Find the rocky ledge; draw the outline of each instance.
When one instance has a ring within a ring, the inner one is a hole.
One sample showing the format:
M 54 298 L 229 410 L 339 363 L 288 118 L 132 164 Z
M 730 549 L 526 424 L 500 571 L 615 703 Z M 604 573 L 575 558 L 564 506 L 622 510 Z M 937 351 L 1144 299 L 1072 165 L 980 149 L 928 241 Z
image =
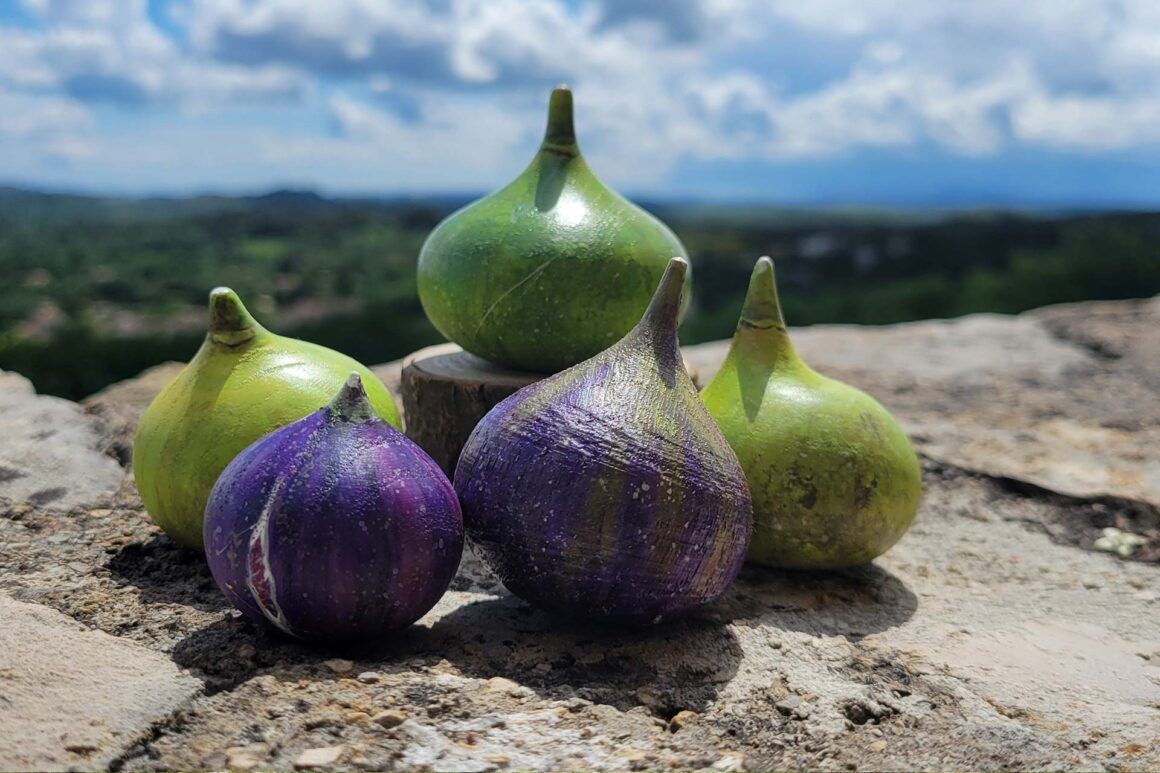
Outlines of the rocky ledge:
M 314 652 L 249 625 L 228 609 L 198 555 L 178 549 L 152 525 L 140 507 L 126 463 L 135 419 L 177 366 L 161 366 L 77 404 L 36 394 L 20 376 L 0 373 L 0 768 L 102 769 L 651 769 L 1160 769 L 1160 300 L 1156 300 L 1056 306 L 1014 317 L 984 315 L 879 328 L 825 326 L 795 331 L 800 350 L 817 368 L 867 389 L 897 414 L 921 451 L 926 496 L 916 525 L 894 550 L 862 570 L 816 574 L 747 570 L 721 603 L 697 617 L 645 631 L 607 630 L 550 619 L 506 594 L 469 555 L 448 595 L 419 625 L 374 649 Z M 721 343 L 687 348 L 687 356 L 707 379 L 725 352 Z M 397 385 L 399 366 L 392 363 L 378 372 Z

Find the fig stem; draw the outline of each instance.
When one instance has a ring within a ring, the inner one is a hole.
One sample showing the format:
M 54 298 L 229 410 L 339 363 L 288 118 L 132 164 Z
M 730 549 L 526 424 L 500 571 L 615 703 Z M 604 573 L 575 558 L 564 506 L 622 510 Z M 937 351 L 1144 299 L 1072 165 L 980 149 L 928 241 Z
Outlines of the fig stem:
M 571 90 L 564 84 L 553 89 L 550 97 L 546 130 L 540 149 L 574 157 L 579 156 L 579 151 L 574 131 L 573 97 Z
M 667 336 L 671 338 L 675 346 L 683 292 L 688 268 L 688 261 L 682 257 L 673 257 L 669 262 L 649 305 L 637 327 L 649 331 L 655 337 Z
M 761 256 L 754 267 L 738 323 L 735 336 L 751 335 L 761 341 L 761 347 L 776 356 L 797 357 L 789 336 L 778 295 L 773 261 L 767 256 Z
M 219 287 L 212 290 L 209 297 L 210 317 L 209 336 L 214 342 L 228 346 L 237 346 L 250 340 L 264 330 L 248 311 L 234 291 L 227 287 Z
M 352 372 L 342 387 L 326 408 L 333 415 L 345 421 L 358 422 L 368 421 L 376 417 L 375 411 L 370 403 L 361 378 L 358 372 Z
M 768 256 L 762 256 L 757 262 L 753 270 L 741 314 L 740 323 L 749 327 L 762 329 L 777 328 L 784 331 L 786 326 L 780 305 L 776 284 L 774 264 Z

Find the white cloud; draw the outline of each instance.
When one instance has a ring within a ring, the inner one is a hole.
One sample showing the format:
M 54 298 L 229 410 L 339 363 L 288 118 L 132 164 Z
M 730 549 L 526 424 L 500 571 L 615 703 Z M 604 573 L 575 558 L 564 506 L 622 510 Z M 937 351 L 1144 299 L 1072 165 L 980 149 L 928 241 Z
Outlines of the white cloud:
M 790 102 L 790 111 L 819 102 L 823 104 L 822 136 L 814 139 L 833 150 L 889 139 L 889 132 L 842 132 L 836 123 L 887 119 L 870 94 L 895 95 L 888 107 L 887 127 L 896 124 L 898 141 L 906 144 L 926 139 L 957 153 L 978 154 L 993 152 L 1016 143 L 1085 151 L 1125 148 L 1158 141 L 1153 118 L 1160 107 L 1160 4 L 1147 0 L 1120 2 L 1095 0 L 979 0 L 969 3 L 932 3 L 921 0 L 814 0 L 808 4 L 779 0 L 771 6 L 774 16 L 816 33 L 860 41 L 862 53 L 846 78 Z
M 935 144 L 955 153 L 978 155 L 996 152 L 1017 142 L 1090 149 L 1151 141 L 1148 106 L 1160 98 L 1160 13 L 1152 0 L 980 0 L 970 3 L 931 3 L 926 0 L 701 0 L 676 4 L 592 2 L 572 11 L 558 0 L 448 0 L 439 4 L 338 0 L 322 4 L 306 0 L 193 0 L 189 8 L 193 38 L 204 51 L 252 62 L 299 62 L 333 74 L 391 81 L 393 91 L 435 87 L 452 91 L 484 85 L 541 90 L 553 80 L 567 80 L 595 96 L 592 121 L 628 141 L 632 132 L 616 131 L 614 118 L 642 120 L 636 131 L 661 137 L 670 157 L 766 156 L 776 158 L 826 155 L 859 148 Z M 793 94 L 778 93 L 764 65 L 763 38 L 787 32 L 821 41 L 840 40 L 853 54 L 845 75 Z M 1137 117 L 1109 133 L 1099 131 L 1099 121 L 1119 104 Z M 1072 117 L 1067 130 L 1035 128 L 1051 115 Z M 737 60 L 723 73 L 714 64 L 721 56 Z M 1097 100 L 1074 92 L 1103 89 Z M 1093 109 L 1093 120 L 1074 114 Z M 657 92 L 670 98 L 660 105 Z
M 28 94 L 6 90 L 0 86 L 0 141 L 32 150 L 50 159 L 63 160 L 87 157 L 93 153 L 93 147 L 88 138 L 93 124 L 92 114 L 82 105 L 74 100 L 55 96 Z
M 6 136 L 59 149 L 117 145 L 86 106 L 97 102 L 169 116 L 151 136 L 144 129 L 137 141 L 163 143 L 172 126 L 208 112 L 277 102 L 297 118 L 292 128 L 280 128 L 274 118 L 237 132 L 255 175 L 309 174 L 379 188 L 490 186 L 525 163 L 541 130 L 547 87 L 564 80 L 576 89 L 580 140 L 596 171 L 615 184 L 661 189 L 683 160 L 814 159 L 872 149 L 937 147 L 953 154 L 978 157 L 1031 146 L 1091 154 L 1160 144 L 1160 4 L 1152 0 L 977 0 L 966 4 L 916 0 L 692 0 L 664 4 L 637 0 L 427 0 L 171 0 L 170 12 L 186 34 L 174 37 L 152 22 L 145 0 L 21 0 L 40 26 L 0 28 L 0 93 L 36 106 L 40 129 L 8 130 Z M 65 119 L 67 110 L 83 111 L 85 120 Z
M 74 129 L 88 128 L 92 122 L 91 114 L 79 103 L 73 100 L 50 96 L 37 96 L 0 90 L 0 133 L 16 137 L 26 138 L 56 134 Z
M 1037 95 L 1013 107 L 1012 124 L 1015 137 L 1026 143 L 1060 149 L 1078 149 L 1092 151 L 1122 150 L 1139 144 L 1160 142 L 1160 99 L 1114 99 L 1103 97 L 1049 97 Z
M 0 63 L 0 81 L 15 87 L 53 88 L 84 102 L 106 102 L 137 106 L 158 103 L 181 106 L 194 102 L 199 106 L 299 98 L 307 87 L 307 80 L 292 69 L 273 67 L 245 68 L 189 56 L 148 18 L 146 0 L 23 0 L 27 8 L 45 22 L 42 30 L 0 29 L 0 41 L 6 51 L 17 53 Z
M 299 137 L 288 142 L 272 137 L 262 155 L 267 161 L 277 164 L 296 158 L 310 162 L 320 159 L 354 165 L 365 170 L 366 177 L 361 188 L 368 190 L 423 185 L 425 176 L 435 187 L 464 189 L 495 182 L 496 176 L 511 172 L 512 147 L 518 147 L 527 130 L 527 119 L 484 99 L 448 105 L 436 101 L 423 107 L 427 121 L 421 124 L 404 121 L 393 114 L 343 93 L 330 98 L 327 106 L 333 129 L 330 137 Z

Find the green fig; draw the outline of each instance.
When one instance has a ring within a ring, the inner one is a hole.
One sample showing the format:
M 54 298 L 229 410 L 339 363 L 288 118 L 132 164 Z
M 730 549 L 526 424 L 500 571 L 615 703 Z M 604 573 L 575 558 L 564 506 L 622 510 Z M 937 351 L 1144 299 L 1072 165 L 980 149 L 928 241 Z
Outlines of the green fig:
M 899 540 L 915 518 L 921 494 L 921 467 L 908 437 L 886 409 L 863 391 L 815 372 L 798 356 L 790 340 L 777 297 L 772 260 L 764 256 L 756 264 L 731 347 L 721 368 L 701 396 L 742 464 L 753 498 L 754 531 L 747 560 L 767 566 L 806 569 L 826 569 L 866 564 Z
M 156 523 L 174 540 L 192 548 L 201 548 L 203 515 L 209 494 L 220 473 L 239 452 L 269 432 L 300 419 L 327 404 L 354 370 L 360 375 L 373 408 L 384 420 L 397 427 L 401 426 L 394 399 L 383 383 L 365 367 L 340 353 L 312 343 L 275 335 L 256 322 L 232 290 L 219 287 L 210 293 L 210 325 L 205 341 L 191 362 L 160 392 L 141 417 L 134 441 L 133 466 L 136 484 L 144 506 Z
M 680 241 L 665 225 L 600 182 L 583 159 L 574 134 L 572 93 L 564 86 L 552 91 L 545 137 L 531 165 L 511 184 L 449 216 L 433 230 L 423 246 L 418 262 L 418 288 L 422 305 L 432 323 L 445 336 L 468 351 L 505 367 L 536 372 L 556 372 L 593 356 L 622 338 L 639 321 L 671 257 L 688 255 Z

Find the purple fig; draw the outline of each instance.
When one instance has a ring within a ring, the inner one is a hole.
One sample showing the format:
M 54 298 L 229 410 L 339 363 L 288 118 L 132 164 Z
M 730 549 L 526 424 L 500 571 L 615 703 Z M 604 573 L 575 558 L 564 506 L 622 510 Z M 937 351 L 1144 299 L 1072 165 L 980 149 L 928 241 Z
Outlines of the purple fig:
M 749 491 L 737 458 L 704 407 L 682 364 L 676 332 L 687 263 L 673 258 L 641 322 L 620 341 L 597 356 L 517 392 L 486 415 L 466 442 L 454 476 L 473 549 L 513 593 L 536 605 L 577 615 L 628 622 L 650 622 L 673 616 L 716 599 L 734 579 L 743 561 L 752 528 Z
M 360 376 L 355 372 L 329 405 L 254 442 L 227 466 L 211 492 L 205 514 L 204 539 L 208 562 L 219 586 L 234 606 L 251 618 L 269 623 L 292 636 L 310 640 L 370 639 L 412 623 L 428 611 L 444 593 L 459 565 L 463 543 L 463 520 L 454 489 L 437 464 L 409 439 L 378 417 L 368 401 Z

